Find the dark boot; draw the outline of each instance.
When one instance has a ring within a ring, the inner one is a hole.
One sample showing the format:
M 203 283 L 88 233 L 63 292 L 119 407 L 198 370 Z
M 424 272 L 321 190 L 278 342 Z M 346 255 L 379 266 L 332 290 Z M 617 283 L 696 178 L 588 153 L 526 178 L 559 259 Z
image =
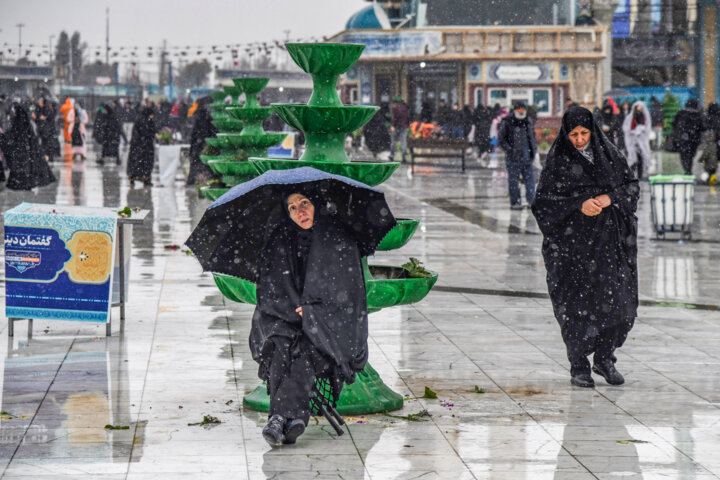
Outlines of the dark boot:
M 262 434 L 265 440 L 273 447 L 282 445 L 285 438 L 283 433 L 285 425 L 285 419 L 281 416 L 276 414 L 270 417 L 268 424 L 263 429 Z
M 584 357 L 580 357 L 577 361 L 577 363 L 571 364 L 571 384 L 579 387 L 588 388 L 594 388 L 595 384 L 591 374 L 589 361 Z
M 596 373 L 602 376 L 606 380 L 608 384 L 613 385 L 622 385 L 625 381 L 623 376 L 617 370 L 612 360 L 608 359 L 594 364 L 592 370 Z
M 293 419 L 295 420 L 288 421 L 285 425 L 284 435 L 284 439 L 283 444 L 294 444 L 299 436 L 304 432 L 306 425 L 302 419 Z

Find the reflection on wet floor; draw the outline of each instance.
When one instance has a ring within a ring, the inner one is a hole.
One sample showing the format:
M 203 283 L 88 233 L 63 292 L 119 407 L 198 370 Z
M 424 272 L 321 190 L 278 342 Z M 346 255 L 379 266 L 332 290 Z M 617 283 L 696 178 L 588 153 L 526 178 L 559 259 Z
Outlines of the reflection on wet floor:
M 641 313 L 625 347 L 618 352 L 618 367 L 629 381 L 622 387 L 609 387 L 598 377 L 595 391 L 570 387 L 566 355 L 547 294 L 538 230 L 530 210 L 509 211 L 502 160 L 490 168 L 469 168 L 467 173 L 425 165 L 412 172 L 405 165 L 382 187 L 396 216 L 420 219 L 419 230 L 404 249 L 376 254 L 372 263 L 398 266 L 413 255 L 440 274 L 437 286 L 422 303 L 378 312 L 370 316 L 370 361 L 387 385 L 405 397 L 404 409 L 389 414 L 348 417 L 347 435 L 337 438 L 324 420 L 314 420 L 296 446 L 273 451 L 260 437 L 266 414 L 241 409 L 243 395 L 260 385 L 247 341 L 253 307 L 227 301 L 191 256 L 164 246 L 182 244 L 209 204 L 178 177 L 175 187 L 129 188 L 122 166 L 96 164 L 92 153 L 86 162 L 58 162 L 54 167 L 59 182 L 36 192 L 0 191 L 3 210 L 25 201 L 76 205 L 137 206 L 154 210 L 146 223 L 132 229 L 129 301 L 125 334 L 104 338 L 104 325 L 35 321 L 32 339 L 27 337 L 26 322 L 17 322 L 15 338 L 3 346 L 0 457 L 3 478 L 195 479 L 199 478 L 490 479 L 542 479 L 669 478 L 702 480 L 720 478 L 719 392 L 720 326 L 718 309 L 720 286 L 720 215 L 717 192 L 700 185 L 696 190 L 695 242 L 653 241 L 646 183 L 639 207 Z M 208 414 L 223 422 L 210 427 L 192 426 Z M 426 386 L 437 392 L 438 399 L 422 398 Z M 424 410 L 431 415 L 409 420 Z

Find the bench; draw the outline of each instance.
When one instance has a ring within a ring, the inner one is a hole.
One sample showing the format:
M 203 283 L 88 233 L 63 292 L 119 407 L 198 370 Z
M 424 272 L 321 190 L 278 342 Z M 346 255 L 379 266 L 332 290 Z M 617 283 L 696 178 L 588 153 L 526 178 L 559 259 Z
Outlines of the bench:
M 410 154 L 412 171 L 414 172 L 415 157 L 432 158 L 461 158 L 461 171 L 465 173 L 465 162 L 466 150 L 471 146 L 470 141 L 465 139 L 451 138 L 411 138 L 407 139 L 407 144 Z M 415 151 L 420 149 L 422 153 Z

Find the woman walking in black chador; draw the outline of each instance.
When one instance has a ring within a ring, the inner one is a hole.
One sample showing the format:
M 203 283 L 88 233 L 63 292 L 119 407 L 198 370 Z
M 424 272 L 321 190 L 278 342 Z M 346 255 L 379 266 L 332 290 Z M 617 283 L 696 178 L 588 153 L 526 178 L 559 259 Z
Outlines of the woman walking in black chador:
M 582 387 L 594 387 L 588 355 L 595 353 L 592 371 L 602 376 L 611 385 L 621 385 L 625 380 L 615 367 L 615 349 L 622 346 L 637 316 L 638 296 L 637 263 L 637 220 L 635 213 L 639 195 L 638 182 L 628 166 L 626 159 L 595 123 L 589 110 L 576 106 L 568 109 L 562 119 L 562 127 L 547 157 L 546 165 L 542 172 L 532 209 L 544 237 L 542 250 L 547 270 L 547 283 L 555 315 L 560 326 L 571 367 L 571 384 Z
M 363 369 L 368 357 L 367 339 L 368 335 L 366 296 L 359 247 L 345 227 L 334 220 L 333 215 L 323 211 L 323 201 L 309 198 L 312 194 L 296 192 L 282 199 L 282 208 L 287 214 L 285 222 L 276 229 L 263 249 L 257 285 L 257 305 L 252 321 L 250 344 L 253 357 L 259 364 L 259 377 L 266 381 L 270 398 L 269 422 L 263 430 L 263 436 L 270 445 L 293 444 L 304 431 L 311 415 L 309 404 L 316 378 L 324 379 L 331 387 L 333 400 L 337 401 L 344 382 L 349 384 L 355 381 L 355 374 Z
M 154 113 L 152 108 L 145 106 L 133 127 L 130 147 L 127 165 L 127 174 L 132 188 L 136 180 L 144 182 L 144 186 L 152 186 L 151 176 L 154 163 L 154 141 L 157 128 L 153 118 Z

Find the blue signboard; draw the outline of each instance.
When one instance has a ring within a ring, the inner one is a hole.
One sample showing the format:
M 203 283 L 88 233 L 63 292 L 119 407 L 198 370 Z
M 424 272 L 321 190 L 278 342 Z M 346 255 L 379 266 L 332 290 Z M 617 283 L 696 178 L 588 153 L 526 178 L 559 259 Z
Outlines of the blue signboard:
M 111 304 L 111 290 L 115 252 L 114 243 L 116 232 L 117 214 L 110 209 L 86 207 L 69 207 L 24 203 L 4 213 L 5 235 L 6 317 L 11 318 L 21 318 L 99 322 L 108 323 Z

